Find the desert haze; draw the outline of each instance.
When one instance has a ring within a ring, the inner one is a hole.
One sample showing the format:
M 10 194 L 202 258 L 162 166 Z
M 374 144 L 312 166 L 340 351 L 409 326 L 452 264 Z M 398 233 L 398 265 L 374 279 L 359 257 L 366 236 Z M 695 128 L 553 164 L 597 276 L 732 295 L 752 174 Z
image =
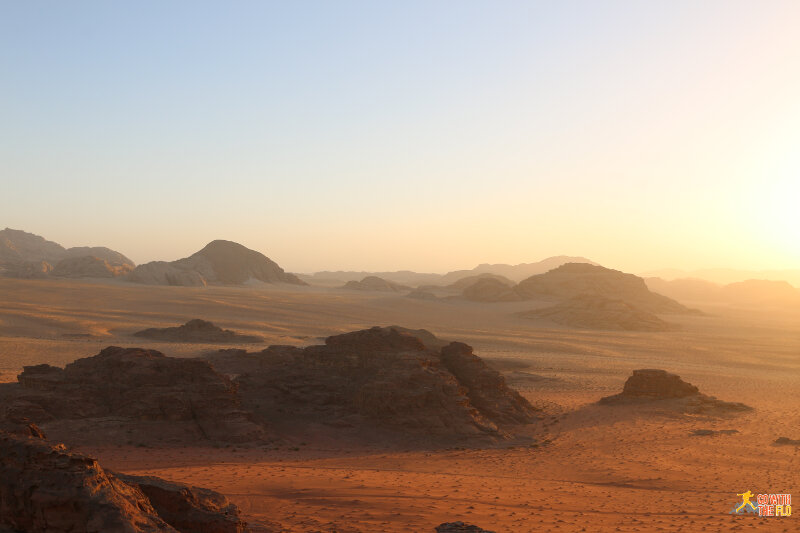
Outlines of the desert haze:
M 498 531 L 792 531 L 794 519 L 730 513 L 747 490 L 790 495 L 798 484 L 800 299 L 792 286 L 776 291 L 770 282 L 744 283 L 745 288 L 643 278 L 565 257 L 517 283 L 501 274 L 465 270 L 412 287 L 369 274 L 357 282 L 344 275 L 338 288 L 303 282 L 260 253 L 228 241 L 214 241 L 186 260 L 125 268 L 109 269 L 63 274 L 45 267 L 49 242 L 27 233 L 5 231 L 0 312 L 0 403 L 3 407 L 2 524 L 14 530 L 39 531 Z M 98 460 L 78 471 L 74 465 L 84 455 Z M 48 452 L 51 443 L 65 443 L 69 448 Z M 680 301 L 650 290 L 678 293 Z
M 800 0 L 546 0 L 132 1 L 3 2 L 0 26 L 0 533 L 554 533 L 799 531 L 800 435 Z

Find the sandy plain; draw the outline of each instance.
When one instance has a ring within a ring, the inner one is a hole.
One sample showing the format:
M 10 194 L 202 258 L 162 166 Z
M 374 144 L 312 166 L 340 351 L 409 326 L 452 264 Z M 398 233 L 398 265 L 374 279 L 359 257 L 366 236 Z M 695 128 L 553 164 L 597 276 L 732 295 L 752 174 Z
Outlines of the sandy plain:
M 246 346 L 257 350 L 269 344 L 317 344 L 326 336 L 381 324 L 428 329 L 442 338 L 466 342 L 505 373 L 508 381 L 543 411 L 543 421 L 531 430 L 538 440 L 535 446 L 445 450 L 383 449 L 354 446 L 343 449 L 302 441 L 292 446 L 163 448 L 115 447 L 80 449 L 98 458 L 105 467 L 132 473 L 145 473 L 216 489 L 230 497 L 253 523 L 280 523 L 285 531 L 429 532 L 442 521 L 462 520 L 499 532 L 558 531 L 797 531 L 797 517 L 731 516 L 740 492 L 800 494 L 800 448 L 771 445 L 778 436 L 800 439 L 800 308 L 736 308 L 701 302 L 681 302 L 705 311 L 706 316 L 661 317 L 678 326 L 675 331 L 639 333 L 574 330 L 521 318 L 514 314 L 548 302 L 482 303 L 416 300 L 393 294 L 352 292 L 314 287 L 150 287 L 114 282 L 0 280 L 0 380 L 12 381 L 24 365 L 43 363 L 62 365 L 111 345 L 152 347 L 172 356 L 193 356 L 220 346 L 150 342 L 131 337 L 136 330 L 180 324 L 199 317 L 231 330 L 265 337 L 265 344 Z M 755 410 L 729 419 L 681 415 L 649 408 L 596 406 L 600 398 L 619 391 L 632 369 L 663 367 L 722 400 L 745 402 Z M 736 429 L 739 433 L 707 437 L 691 436 L 695 429 Z

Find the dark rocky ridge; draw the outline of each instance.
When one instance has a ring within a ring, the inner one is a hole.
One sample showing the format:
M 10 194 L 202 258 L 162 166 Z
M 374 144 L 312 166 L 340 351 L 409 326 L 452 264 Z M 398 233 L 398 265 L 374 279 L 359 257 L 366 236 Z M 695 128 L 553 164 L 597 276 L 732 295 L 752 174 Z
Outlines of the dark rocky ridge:
M 61 443 L 54 445 L 41 438 L 12 435 L 0 431 L 0 530 L 49 533 L 172 532 L 245 533 L 248 527 L 239 517 L 239 510 L 222 495 L 211 490 L 172 483 L 152 477 L 127 476 L 106 471 L 92 458 L 68 451 Z
M 461 343 L 445 343 L 426 331 L 416 331 L 395 327 L 375 328 L 329 337 L 324 345 L 301 348 L 286 346 L 272 346 L 260 352 L 248 353 L 241 350 L 226 350 L 207 356 L 213 365 L 222 372 L 235 375 L 244 406 L 255 414 L 256 419 L 275 427 L 287 422 L 302 426 L 320 424 L 374 433 L 380 430 L 436 443 L 460 441 L 507 439 L 514 425 L 531 422 L 535 417 L 535 410 L 523 397 L 506 385 L 503 378 L 474 355 L 470 347 Z
M 249 335 L 242 335 L 231 330 L 223 329 L 210 322 L 199 319 L 193 319 L 180 326 L 163 328 L 150 328 L 136 332 L 133 336 L 169 342 L 225 343 L 259 343 L 263 341 L 261 337 Z
M 752 410 L 749 406 L 735 402 L 725 402 L 699 392 L 697 387 L 683 380 L 678 376 L 659 369 L 643 369 L 634 371 L 625 384 L 621 393 L 615 395 L 602 398 L 599 403 L 606 405 L 622 405 L 667 402 L 662 404 L 682 411 L 700 414 L 730 414 Z
M 170 358 L 154 350 L 108 347 L 95 356 L 77 360 L 63 369 L 47 365 L 27 366 L 18 378 L 18 384 L 4 384 L 0 390 L 0 397 L 5 397 L 7 416 L 28 418 L 47 432 L 83 441 L 125 443 L 133 434 L 138 439 L 183 442 L 189 440 L 208 439 L 214 441 L 237 442 L 257 440 L 264 437 L 264 429 L 253 423 L 240 407 L 236 384 L 218 373 L 205 360 Z M 81 428 L 92 428 L 90 433 L 83 432 Z
M 14 426 L 27 435 L 27 422 L 35 423 L 53 438 L 73 444 L 186 444 L 199 442 L 259 442 L 292 439 L 306 431 L 326 431 L 330 438 L 348 442 L 394 443 L 402 441 L 412 445 L 434 446 L 457 443 L 488 444 L 513 437 L 520 426 L 538 418 L 534 408 L 518 393 L 507 386 L 503 377 L 484 363 L 466 344 L 442 341 L 426 330 L 411 330 L 395 326 L 365 330 L 329 337 L 324 345 L 305 347 L 273 346 L 256 353 L 228 349 L 210 354 L 204 359 L 169 358 L 154 350 L 108 347 L 95 356 L 77 360 L 62 369 L 48 365 L 28 366 L 18 377 L 18 383 L 0 384 L 0 405 L 8 406 L 0 417 L 20 421 Z

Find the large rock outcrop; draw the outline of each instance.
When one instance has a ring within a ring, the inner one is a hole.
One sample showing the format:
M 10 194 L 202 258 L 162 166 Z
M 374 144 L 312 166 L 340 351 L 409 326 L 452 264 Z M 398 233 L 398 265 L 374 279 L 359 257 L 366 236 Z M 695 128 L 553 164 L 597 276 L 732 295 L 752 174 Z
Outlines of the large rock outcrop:
M 657 316 L 623 300 L 607 298 L 596 294 L 586 294 L 571 298 L 549 307 L 525 312 L 519 315 L 526 318 L 546 320 L 557 324 L 575 328 L 609 330 L 640 331 L 664 331 L 670 329 L 670 325 Z
M 615 395 L 602 398 L 600 404 L 608 405 L 657 404 L 683 411 L 701 414 L 723 414 L 747 411 L 752 409 L 742 403 L 730 402 L 725 402 L 701 393 L 697 387 L 683 380 L 677 375 L 658 369 L 636 369 L 626 382 L 621 393 Z
M 52 533 L 163 532 L 176 532 L 174 528 L 160 518 L 148 499 L 138 488 L 126 484 L 104 470 L 94 459 L 67 451 L 63 445 L 52 445 L 43 440 L 0 433 L 0 530 L 4 527 L 13 531 Z
M 239 516 L 239 510 L 222 495 L 210 490 L 166 481 L 159 478 L 116 474 L 103 469 L 96 460 L 84 455 L 68 451 L 63 444 L 54 445 L 42 439 L 0 433 L 0 530 L 36 533 L 197 533 L 243 533 L 249 530 Z
M 131 486 L 138 488 L 148 499 L 159 516 L 172 527 L 182 532 L 223 533 L 241 533 L 248 531 L 247 524 L 240 518 L 238 507 L 230 502 L 224 495 L 212 490 L 169 481 L 153 476 L 139 476 L 115 473 L 118 479 Z
M 328 337 L 324 345 L 305 347 L 273 346 L 257 353 L 228 350 L 209 355 L 212 364 L 222 372 L 236 376 L 244 406 L 253 411 L 258 419 L 273 427 L 324 425 L 372 436 L 389 432 L 405 438 L 426 440 L 430 444 L 460 441 L 505 439 L 514 425 L 533 421 L 535 410 L 525 399 L 506 385 L 504 379 L 475 355 L 470 347 L 461 343 L 445 343 L 426 331 L 407 330 L 399 327 L 375 328 Z
M 136 332 L 133 336 L 167 342 L 214 343 L 258 343 L 264 341 L 261 337 L 249 335 L 243 335 L 231 330 L 223 329 L 208 321 L 197 319 L 193 319 L 180 326 L 163 328 L 150 328 Z
M 247 248 L 237 243 L 223 240 L 215 240 L 199 251 L 189 257 L 171 262 L 154 262 L 141 265 L 130 274 L 128 280 L 140 283 L 164 285 L 202 286 L 208 283 L 231 284 L 243 284 L 254 280 L 269 283 L 286 283 L 298 285 L 306 285 L 296 275 L 287 273 L 274 262 L 259 252 Z
M 140 442 L 159 441 L 179 443 L 201 439 L 236 442 L 256 440 L 263 437 L 263 428 L 253 423 L 241 408 L 236 385 L 213 369 L 206 360 L 171 358 L 153 350 L 109 347 L 92 357 L 79 359 L 62 369 L 48 365 L 27 366 L 18 378 L 18 384 L 4 384 L 0 393 L 5 399 L 9 415 L 28 418 L 62 440 L 66 437 L 72 442 L 109 442 L 124 443 L 133 437 Z M 83 433 L 85 428 L 91 428 L 91 433 Z

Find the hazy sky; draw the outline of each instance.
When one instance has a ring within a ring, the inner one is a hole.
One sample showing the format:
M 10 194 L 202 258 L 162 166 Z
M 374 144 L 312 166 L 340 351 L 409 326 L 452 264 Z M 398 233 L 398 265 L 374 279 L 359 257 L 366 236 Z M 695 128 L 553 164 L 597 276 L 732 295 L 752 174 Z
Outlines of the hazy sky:
M 291 271 L 331 269 L 407 269 L 441 272 L 487 262 L 524 263 L 559 254 L 583 255 L 608 266 L 634 272 L 663 267 L 800 268 L 800 1 L 582 1 L 578 2 L 443 1 L 193 2 L 3 1 L 0 10 L 0 225 L 37 233 L 65 245 L 109 245 L 139 262 L 186 256 L 216 237 L 234 240 L 263 252 Z

